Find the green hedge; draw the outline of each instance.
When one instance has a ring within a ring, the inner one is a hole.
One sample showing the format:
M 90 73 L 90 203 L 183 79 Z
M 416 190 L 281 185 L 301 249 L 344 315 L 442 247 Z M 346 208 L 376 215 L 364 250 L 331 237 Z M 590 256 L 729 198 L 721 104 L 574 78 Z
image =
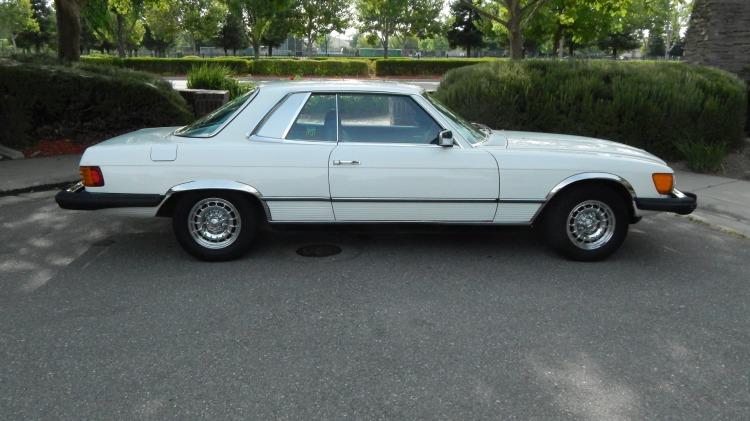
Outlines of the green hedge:
M 368 76 L 370 71 L 367 61 L 362 60 L 349 60 L 345 59 L 339 60 L 330 59 L 326 60 L 306 60 L 284 59 L 260 59 L 252 61 L 252 73 L 258 75 L 290 76 L 291 75 L 314 76 Z
M 375 74 L 378 76 L 409 76 L 432 75 L 442 75 L 450 70 L 485 62 L 498 60 L 496 59 L 420 59 L 398 58 L 391 58 L 387 59 L 379 59 L 375 60 Z
M 0 61 L 0 128 L 0 144 L 22 149 L 43 138 L 58 137 L 67 137 L 77 141 L 98 141 L 115 134 L 146 127 L 182 125 L 192 119 L 192 115 L 180 95 L 175 92 L 168 83 L 150 75 L 107 66 L 82 64 L 72 67 L 52 65 L 24 64 L 11 61 Z
M 720 70 L 672 62 L 636 62 L 525 60 L 520 62 L 500 61 L 453 70 L 447 73 L 435 94 L 439 99 L 468 119 L 486 124 L 492 128 L 552 132 L 583 135 L 609 139 L 640 147 L 668 159 L 688 158 L 682 151 L 730 149 L 741 145 L 746 117 L 747 93 L 744 83 L 736 77 Z
M 95 63 L 112 65 L 127 68 L 134 70 L 166 75 L 183 74 L 187 74 L 192 67 L 203 63 L 217 63 L 225 66 L 235 73 L 240 74 L 246 74 L 251 73 L 250 61 L 244 59 L 224 57 L 210 59 L 194 58 L 170 58 L 136 57 L 122 58 L 111 56 L 82 56 L 81 61 L 85 63 Z
M 246 74 L 284 76 L 302 75 L 307 76 L 367 76 L 371 71 L 367 60 L 340 59 L 313 60 L 307 59 L 269 59 L 249 60 L 235 57 L 199 58 L 167 58 L 139 57 L 121 58 L 110 56 L 85 56 L 80 59 L 86 63 L 99 63 L 159 74 L 187 74 L 194 66 L 202 64 L 220 64 L 228 68 L 235 74 Z

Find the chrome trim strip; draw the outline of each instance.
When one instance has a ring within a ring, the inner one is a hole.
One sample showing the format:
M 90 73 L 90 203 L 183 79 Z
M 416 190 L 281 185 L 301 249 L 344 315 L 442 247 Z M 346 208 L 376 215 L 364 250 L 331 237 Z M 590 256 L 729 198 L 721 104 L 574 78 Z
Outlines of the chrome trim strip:
M 501 203 L 508 203 L 529 204 L 541 204 L 545 203 L 545 199 L 499 199 L 498 202 Z
M 73 193 L 80 191 L 84 189 L 84 185 L 82 181 L 79 181 L 67 187 L 65 191 Z
M 309 202 L 317 202 L 322 201 L 329 202 L 332 200 L 328 197 L 265 197 L 262 199 L 268 202 L 275 201 L 288 201 Z
M 268 221 L 272 220 L 270 210 L 265 201 L 261 193 L 254 187 L 240 182 L 224 180 L 201 180 L 199 181 L 191 181 L 174 186 L 168 190 L 163 201 L 159 206 L 159 208 L 167 201 L 172 194 L 181 192 L 201 190 L 229 190 L 245 192 L 258 198 L 262 205 Z
M 392 203 L 492 203 L 525 204 L 543 204 L 545 201 L 541 199 L 492 199 L 462 198 L 456 199 L 434 198 L 356 198 L 352 197 L 340 198 L 314 197 L 304 197 L 280 196 L 278 197 L 262 197 L 266 201 L 298 201 L 302 202 L 309 201 L 351 202 L 371 202 L 375 203 L 379 202 Z
M 461 199 L 427 198 L 332 198 L 332 202 L 368 202 L 391 203 L 497 203 L 499 199 L 479 199 L 471 198 Z
M 336 143 L 340 142 L 339 141 L 339 129 L 341 124 L 339 114 L 339 95 L 337 92 L 334 97 L 335 99 L 336 122 Z
M 586 180 L 605 180 L 617 182 L 625 188 L 631 197 L 632 205 L 635 213 L 634 201 L 636 198 L 636 194 L 634 189 L 628 181 L 621 177 L 611 173 L 595 172 L 583 173 L 576 174 L 565 179 L 552 188 L 552 189 L 547 195 L 543 204 L 532 217 L 530 222 L 533 223 L 547 205 L 557 193 L 573 183 Z

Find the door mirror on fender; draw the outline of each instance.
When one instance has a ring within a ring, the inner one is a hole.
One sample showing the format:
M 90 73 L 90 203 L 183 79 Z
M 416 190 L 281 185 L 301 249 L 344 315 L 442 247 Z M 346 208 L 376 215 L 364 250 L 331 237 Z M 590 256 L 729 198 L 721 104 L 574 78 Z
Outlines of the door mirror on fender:
M 440 146 L 447 147 L 451 147 L 454 145 L 453 134 L 452 136 L 452 131 L 448 130 L 444 130 L 440 132 L 439 131 L 438 140 L 438 145 Z

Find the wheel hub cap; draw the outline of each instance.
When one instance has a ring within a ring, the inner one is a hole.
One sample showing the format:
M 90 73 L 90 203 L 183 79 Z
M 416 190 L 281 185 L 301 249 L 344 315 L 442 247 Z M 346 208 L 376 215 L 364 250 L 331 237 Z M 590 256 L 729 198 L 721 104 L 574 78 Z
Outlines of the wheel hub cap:
M 188 227 L 192 237 L 199 244 L 207 248 L 216 249 L 227 247 L 235 241 L 241 229 L 241 219 L 239 213 L 231 203 L 223 199 L 217 198 L 208 198 L 199 201 L 194 205 L 189 214 L 188 223 Z
M 567 230 L 567 234 L 569 238 L 577 247 L 588 250 L 597 249 L 607 243 L 613 236 L 616 223 L 614 213 L 608 205 L 602 202 L 594 200 L 590 200 L 581 203 L 574 207 L 568 217 Z

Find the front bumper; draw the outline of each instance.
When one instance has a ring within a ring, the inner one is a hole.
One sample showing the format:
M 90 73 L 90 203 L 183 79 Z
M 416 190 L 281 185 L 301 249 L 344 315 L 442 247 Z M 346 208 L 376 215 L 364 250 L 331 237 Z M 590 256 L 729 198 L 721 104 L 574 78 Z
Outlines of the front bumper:
M 148 207 L 157 207 L 163 200 L 165 196 L 156 194 L 139 194 L 117 193 L 95 193 L 87 192 L 79 182 L 58 193 L 55 197 L 57 203 L 62 209 L 79 210 L 95 210 L 115 208 Z
M 636 198 L 635 203 L 638 209 L 643 210 L 669 212 L 685 215 L 692 213 L 697 208 L 697 196 L 692 193 L 684 192 L 674 189 L 671 195 L 665 198 Z

